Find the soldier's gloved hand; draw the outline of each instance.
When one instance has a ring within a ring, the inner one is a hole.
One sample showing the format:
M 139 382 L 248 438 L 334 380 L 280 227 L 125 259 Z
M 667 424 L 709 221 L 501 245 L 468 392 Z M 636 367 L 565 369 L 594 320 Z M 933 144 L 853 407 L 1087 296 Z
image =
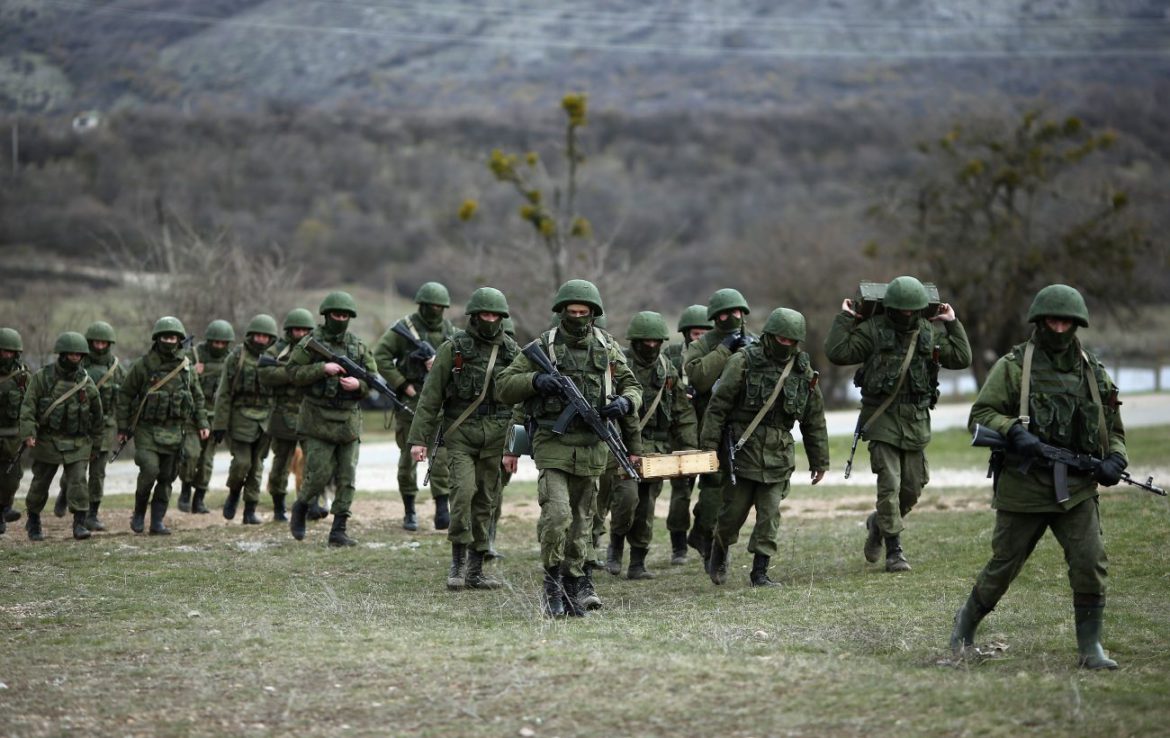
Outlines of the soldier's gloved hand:
M 226 430 L 213 430 L 212 435 L 216 444 L 222 443 L 226 435 Z
M 720 343 L 734 353 L 746 345 L 749 342 L 742 332 L 737 332 L 729 335 L 722 340 Z
M 274 367 L 279 365 L 277 358 L 268 354 L 262 354 L 258 360 L 258 367 Z
M 1127 462 L 1120 453 L 1114 452 L 1104 459 L 1097 468 L 1094 473 L 1096 480 L 1101 484 L 1105 486 L 1115 486 L 1120 482 L 1122 473 L 1127 466 Z
M 1007 437 L 1012 449 L 1024 457 L 1031 457 L 1038 456 L 1040 452 L 1040 447 L 1042 443 L 1039 437 L 1029 431 L 1021 424 L 1015 424 L 1009 431 Z
M 558 382 L 553 376 L 543 373 L 539 373 L 534 376 L 532 383 L 535 390 L 540 394 L 544 396 L 556 395 L 560 393 L 560 387 Z
M 633 408 L 632 402 L 627 398 L 623 396 L 618 396 L 605 405 L 601 410 L 601 414 L 605 417 L 611 419 L 615 419 L 629 414 Z

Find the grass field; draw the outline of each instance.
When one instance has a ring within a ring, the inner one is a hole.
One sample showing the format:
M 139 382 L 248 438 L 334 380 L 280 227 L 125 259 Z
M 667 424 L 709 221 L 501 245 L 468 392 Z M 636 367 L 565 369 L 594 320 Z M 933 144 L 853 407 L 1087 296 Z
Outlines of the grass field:
M 914 571 L 893 576 L 863 562 L 863 512 L 785 517 L 771 574 L 786 586 L 762 592 L 747 587 L 746 534 L 732 550 L 732 578 L 723 588 L 712 586 L 696 560 L 671 568 L 661 519 L 649 562 L 658 579 L 635 583 L 600 573 L 595 578 L 606 609 L 586 619 L 551 622 L 539 616 L 534 484 L 511 486 L 498 545 L 508 556 L 493 567 L 509 586 L 499 591 L 447 593 L 444 586 L 448 547 L 441 532 L 402 532 L 395 517 L 362 514 L 389 496 L 361 493 L 351 531 L 363 545 L 343 552 L 325 547 L 326 527 L 318 522 L 300 544 L 278 523 L 247 529 L 237 524 L 182 530 L 168 538 L 135 537 L 126 530 L 129 496 L 112 497 L 103 508 L 114 529 L 87 542 L 70 541 L 61 522 L 49 515 L 49 541 L 32 546 L 16 523 L 0 541 L 6 572 L 0 583 L 0 724 L 3 735 L 402 735 L 453 736 L 715 735 L 1166 735 L 1169 716 L 1170 510 L 1166 500 L 1128 487 L 1109 489 L 1101 500 L 1112 582 L 1103 643 L 1122 668 L 1109 674 L 1078 671 L 1070 596 L 1060 549 L 1046 536 L 1011 591 L 979 631 L 979 643 L 998 642 L 1007 648 L 999 659 L 951 665 L 946 645 L 952 618 L 988 555 L 994 514 L 983 505 L 929 505 L 911 516 L 904 540 Z M 1167 466 L 1170 426 L 1130 432 L 1133 471 Z M 933 465 L 984 463 L 982 452 L 969 461 L 965 433 L 941 433 L 932 452 Z M 932 488 L 928 494 L 947 503 L 987 500 L 988 488 Z M 793 495 L 822 497 L 828 506 L 857 497 L 856 487 L 798 488 Z M 834 440 L 835 469 L 848 450 Z

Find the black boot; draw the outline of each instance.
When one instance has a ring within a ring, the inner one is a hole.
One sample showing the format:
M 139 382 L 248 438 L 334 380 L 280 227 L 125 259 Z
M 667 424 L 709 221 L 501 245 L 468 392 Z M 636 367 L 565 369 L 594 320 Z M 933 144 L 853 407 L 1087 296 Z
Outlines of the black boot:
M 130 526 L 132 531 L 139 534 L 143 532 L 145 528 L 145 518 L 148 502 L 148 498 L 136 496 Z
M 863 554 L 867 562 L 872 563 L 876 563 L 880 558 L 882 547 L 882 537 L 880 528 L 877 521 L 877 516 L 876 511 L 869 515 L 866 521 L 867 536 L 863 549 Z
M 885 536 L 886 555 L 885 568 L 887 572 L 901 572 L 910 571 L 911 567 L 904 555 L 900 542 L 900 535 Z
M 312 503 L 308 506 L 307 519 L 311 521 L 323 520 L 329 516 L 329 511 L 320 504 L 323 497 L 319 495 L 313 499 Z
M 6 506 L 3 511 L 3 516 L 4 522 L 9 523 L 19 521 L 21 517 L 21 512 L 10 506 Z
M 434 528 L 437 530 L 447 530 L 450 525 L 449 496 L 442 495 L 434 498 L 435 508 Z
M 564 613 L 569 617 L 584 617 L 587 609 L 583 607 L 580 600 L 580 583 L 583 577 L 575 577 L 563 572 L 560 576 L 560 584 L 564 594 Z
M 635 547 L 631 546 L 631 560 L 627 572 L 627 579 L 634 580 L 652 579 L 656 576 L 645 568 L 645 559 L 648 554 L 648 549 Z
M 542 604 L 543 613 L 546 617 L 557 618 L 565 616 L 564 595 L 561 584 L 559 566 L 545 568 L 543 581 Z
M 412 495 L 403 495 L 402 498 L 405 510 L 403 522 L 403 528 L 408 531 L 418 531 L 418 523 L 417 514 L 415 510 L 415 497 Z
M 1074 606 L 1074 612 L 1079 656 L 1078 665 L 1083 668 L 1094 670 L 1111 670 L 1119 668 L 1117 662 L 1106 656 L 1100 642 L 1103 619 L 1103 600 L 1101 605 L 1087 606 Z
M 149 535 L 170 535 L 171 531 L 165 526 L 164 521 L 165 516 L 168 506 L 168 502 L 155 500 L 150 504 L 150 520 Z
M 290 528 L 290 532 L 294 539 L 299 541 L 304 539 L 306 532 L 306 520 L 308 509 L 307 503 L 298 500 L 293 503 L 291 511 Z
M 244 506 L 244 511 L 242 519 L 242 524 L 249 525 L 259 525 L 262 521 L 256 514 L 257 502 L 253 501 L 245 501 Z
M 978 598 L 974 587 L 967 600 L 956 613 L 954 620 L 954 626 L 950 640 L 950 646 L 954 657 L 960 657 L 965 649 L 973 647 L 976 628 L 981 621 L 992 609 L 983 605 Z
M 711 580 L 714 584 L 719 585 L 726 583 L 728 574 L 729 562 L 728 550 L 719 542 L 717 541 L 712 544 L 708 567 L 708 572 Z
M 89 509 L 85 519 L 85 525 L 88 530 L 93 531 L 105 531 L 106 527 L 99 518 L 98 514 L 101 502 L 99 501 L 91 501 Z
M 466 586 L 471 589 L 499 589 L 504 583 L 483 573 L 484 552 L 469 549 L 467 553 L 467 565 L 465 579 Z
M 287 522 L 288 518 L 286 513 L 285 500 L 285 494 L 272 494 L 273 508 L 273 518 L 274 522 Z
M 335 515 L 328 539 L 328 545 L 332 547 L 351 547 L 357 545 L 357 541 L 347 536 L 346 531 L 348 515 Z
M 465 585 L 465 573 L 467 548 L 466 544 L 452 543 L 452 558 L 447 580 L 447 589 L 454 591 L 458 591 L 464 589 Z
M 590 611 L 602 609 L 603 605 L 602 601 L 595 591 L 591 575 L 591 571 L 587 569 L 585 574 L 577 579 L 577 589 L 575 602 L 581 609 Z
M 92 534 L 85 524 L 87 515 L 87 512 L 74 512 L 73 517 L 73 538 L 76 540 L 84 540 L 90 538 Z
M 607 549 L 607 554 L 605 566 L 606 571 L 615 576 L 620 575 L 622 564 L 624 548 L 624 535 L 615 534 L 611 532 L 609 545 Z
M 241 496 L 242 485 L 238 484 L 228 488 L 228 495 L 224 503 L 222 511 L 223 517 L 228 520 L 234 519 Z
M 751 587 L 776 587 L 781 586 L 780 583 L 774 581 L 769 578 L 767 572 L 770 562 L 770 557 L 756 553 L 753 558 L 753 565 L 749 577 Z
M 191 511 L 196 514 L 209 514 L 210 512 L 205 503 L 206 488 L 199 488 L 197 487 L 193 489 L 193 494 L 191 506 Z
M 672 549 L 671 565 L 685 565 L 687 556 L 687 536 L 685 531 L 671 531 L 670 534 Z
M 188 513 L 192 512 L 191 503 L 192 488 L 189 482 L 182 482 L 180 493 L 177 504 L 178 509 L 182 512 Z
M 45 539 L 41 528 L 40 513 L 29 513 L 27 516 L 25 527 L 29 541 L 41 541 Z
M 61 518 L 64 517 L 68 509 L 67 501 L 64 489 L 59 489 L 55 502 L 53 512 L 55 517 Z

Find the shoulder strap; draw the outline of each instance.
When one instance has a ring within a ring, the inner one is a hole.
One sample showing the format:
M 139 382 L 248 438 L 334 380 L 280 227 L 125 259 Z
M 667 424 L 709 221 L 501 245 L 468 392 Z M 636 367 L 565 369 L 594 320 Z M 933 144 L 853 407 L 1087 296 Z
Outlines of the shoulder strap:
M 96 387 L 100 389 L 111 379 L 115 371 L 119 365 L 119 359 L 115 356 L 112 364 L 100 378 L 96 383 Z
M 667 383 L 665 380 L 659 389 L 655 397 L 643 416 L 639 421 L 637 427 L 640 432 L 645 427 L 653 416 L 662 398 Z M 659 357 L 659 362 L 666 374 L 669 373 L 665 358 L 660 352 Z
M 483 388 L 481 392 L 471 404 L 456 419 L 446 430 L 445 433 L 452 433 L 481 405 L 485 398 L 492 381 L 492 371 L 495 364 L 499 349 L 499 344 L 493 344 L 489 357 L 485 372 L 485 379 Z
M 60 396 L 48 406 L 39 419 L 39 423 L 44 423 L 48 418 L 51 412 L 75 394 L 82 390 L 87 383 L 91 381 L 89 375 L 83 371 L 83 376 L 81 380 Z
M 131 430 L 136 428 L 141 414 L 148 398 L 152 394 L 156 392 L 189 366 L 189 361 L 188 357 L 184 357 L 178 366 L 151 386 L 143 396 L 143 398 L 138 407 L 131 423 Z
M 246 348 L 243 346 L 238 346 L 239 356 L 237 362 L 236 371 L 232 381 L 231 392 L 233 396 L 234 396 L 238 389 L 242 374 L 242 369 L 244 365 Z
M 547 343 L 548 349 L 547 353 L 553 366 L 557 366 L 557 359 L 555 353 L 555 341 L 557 330 L 557 326 L 554 326 L 548 333 Z
M 736 443 L 735 447 L 737 451 L 743 448 L 749 438 L 765 416 L 773 406 L 782 388 L 794 365 L 796 357 L 792 356 L 786 364 L 780 377 L 764 405 L 752 420 L 740 438 Z
M 1025 347 L 1022 368 L 1018 420 L 1026 429 L 1030 424 L 1029 406 L 1030 398 L 1030 382 L 1034 351 L 1034 344 L 1030 338 Z
M 892 392 L 879 406 L 862 427 L 861 432 L 863 436 L 872 425 L 888 408 L 894 401 L 899 393 L 908 369 L 917 346 L 917 341 L 920 330 L 920 325 L 911 336 L 908 349 L 900 368 L 897 384 Z
M 415 339 L 417 341 L 421 341 L 420 334 L 409 315 L 403 318 L 402 321 L 408 330 Z
M 1086 380 L 1089 385 L 1092 400 L 1098 411 L 1099 440 L 1101 445 L 1101 457 L 1108 453 L 1109 445 L 1109 439 L 1104 412 L 1104 408 L 1092 363 L 1087 353 L 1082 348 L 1081 353 Z

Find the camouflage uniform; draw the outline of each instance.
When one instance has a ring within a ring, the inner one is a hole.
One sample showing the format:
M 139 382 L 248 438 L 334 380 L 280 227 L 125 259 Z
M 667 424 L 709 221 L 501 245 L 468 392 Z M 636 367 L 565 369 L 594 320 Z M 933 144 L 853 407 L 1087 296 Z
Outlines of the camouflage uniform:
M 26 389 L 32 376 L 20 357 L 23 347 L 20 335 L 12 328 L 0 328 L 0 349 L 14 354 L 9 359 L 0 358 L 0 533 L 6 532 L 7 523 L 19 520 L 20 514 L 12 508 L 23 474 L 23 468 L 19 462 L 14 463 L 24 442 L 19 430 L 21 406 Z
M 285 503 L 291 463 L 300 439 L 296 429 L 303 391 L 290 381 L 287 369 L 288 359 L 299 338 L 294 338 L 293 331 L 303 329 L 311 331 L 315 326 L 312 314 L 306 309 L 298 308 L 289 312 L 284 321 L 284 335 L 265 352 L 272 362 L 262 359 L 258 371 L 260 384 L 271 387 L 274 399 L 268 430 L 271 441 L 272 460 L 268 478 L 268 491 L 273 501 L 274 521 L 287 522 Z
M 187 432 L 184 441 L 184 449 L 179 471 L 182 484 L 178 506 L 181 511 L 205 514 L 209 512 L 204 502 L 212 478 L 215 452 L 218 443 L 213 435 L 204 440 L 195 433 Z M 223 341 L 229 344 L 235 340 L 234 330 L 228 321 L 215 320 L 208 325 L 204 341 L 189 352 L 188 357 L 198 377 L 201 390 L 209 409 L 213 409 L 219 383 L 230 348 L 216 349 L 210 345 L 210 340 Z M 189 503 L 187 497 L 193 493 Z
M 99 390 L 105 425 L 104 431 L 94 448 L 94 452 L 88 466 L 88 484 L 89 510 L 86 520 L 87 529 L 99 531 L 106 529 L 97 516 L 104 494 L 104 483 L 109 456 L 116 442 L 117 430 L 117 401 L 121 385 L 128 371 L 113 353 L 115 335 L 112 327 L 102 322 L 97 322 L 88 327 L 85 335 L 90 347 L 90 353 L 82 359 L 83 366 Z M 101 352 L 95 351 L 92 344 L 95 340 L 107 342 L 111 345 Z
M 670 478 L 671 496 L 666 522 L 671 540 L 672 554 L 671 565 L 683 565 L 686 561 L 687 545 L 686 538 L 691 525 L 691 496 L 696 483 L 696 476 Z M 708 331 L 714 327 L 707 318 L 707 307 L 703 305 L 693 305 L 684 310 L 676 330 L 683 335 L 683 342 L 668 344 L 662 351 L 679 376 L 679 385 L 686 395 L 697 418 L 701 417 L 698 413 L 696 405 L 696 392 L 683 368 L 683 352 L 692 342 L 690 335 L 693 329 L 700 328 Z

